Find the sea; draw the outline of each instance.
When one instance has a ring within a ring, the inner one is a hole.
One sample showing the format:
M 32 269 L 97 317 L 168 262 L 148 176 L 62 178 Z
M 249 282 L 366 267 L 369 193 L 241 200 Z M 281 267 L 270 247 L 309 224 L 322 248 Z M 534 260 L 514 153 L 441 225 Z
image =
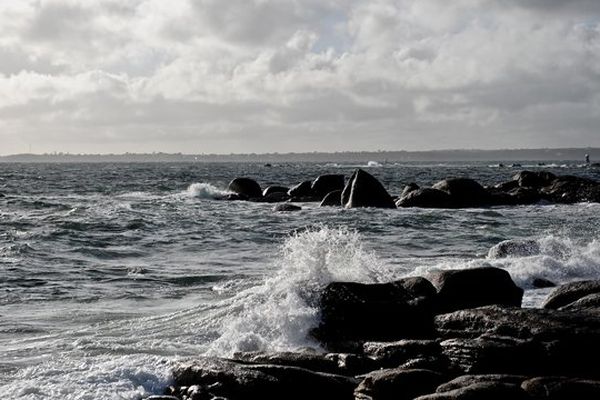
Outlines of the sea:
M 139 399 L 162 392 L 171 382 L 171 366 L 182 360 L 205 355 L 228 357 L 239 351 L 280 351 L 310 347 L 320 350 L 308 332 L 320 322 L 315 304 L 320 290 L 331 281 L 383 282 L 441 269 L 470 268 L 489 265 L 505 269 L 525 292 L 524 307 L 539 307 L 549 289 L 533 289 L 532 279 L 545 278 L 556 283 L 600 278 L 600 204 L 537 205 L 454 210 L 438 209 L 343 209 L 302 202 L 302 211 L 287 213 L 273 212 L 273 204 L 216 200 L 226 194 L 229 180 L 243 176 L 255 178 L 261 185 L 291 185 L 324 174 L 342 174 L 349 177 L 355 168 L 362 168 L 378 178 L 392 195 L 398 195 L 410 181 L 425 186 L 448 177 L 471 177 L 486 185 L 507 181 L 520 169 L 547 170 L 560 175 L 578 175 L 600 180 L 600 171 L 574 162 L 546 163 L 521 161 L 521 167 L 505 167 L 496 162 L 432 163 L 380 163 L 367 160 L 363 163 L 282 163 L 269 166 L 257 163 L 162 163 L 0 164 L 0 396 L 4 399 Z M 537 250 L 497 258 L 493 249 L 503 241 L 531 240 L 538 242 Z

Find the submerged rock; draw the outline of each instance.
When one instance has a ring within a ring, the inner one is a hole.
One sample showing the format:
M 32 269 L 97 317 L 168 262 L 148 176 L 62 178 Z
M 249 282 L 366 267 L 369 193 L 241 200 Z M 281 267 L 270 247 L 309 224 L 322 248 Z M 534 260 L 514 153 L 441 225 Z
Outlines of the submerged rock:
M 276 212 L 290 212 L 299 211 L 303 209 L 299 206 L 287 203 L 282 203 L 284 204 L 277 204 L 277 205 L 273 207 L 273 211 Z
M 249 199 L 262 197 L 262 191 L 260 186 L 254 179 L 248 178 L 242 177 L 244 178 L 236 178 L 230 182 L 228 186 L 228 190 L 235 193 L 248 197 Z
M 336 190 L 338 191 L 333 191 L 329 193 L 325 196 L 320 204 L 320 207 L 333 206 L 341 206 L 341 199 L 342 191 L 340 190 Z
M 342 192 L 342 203 L 345 208 L 367 207 L 386 208 L 397 208 L 392 198 L 386 190 L 378 180 L 368 173 L 361 169 L 357 169 L 353 174 Z
M 520 306 L 524 290 L 515 285 L 508 272 L 502 269 L 491 267 L 469 269 L 436 271 L 430 274 L 429 279 L 437 289 L 437 302 L 439 312 L 449 312 L 462 309 L 473 308 L 487 305 Z

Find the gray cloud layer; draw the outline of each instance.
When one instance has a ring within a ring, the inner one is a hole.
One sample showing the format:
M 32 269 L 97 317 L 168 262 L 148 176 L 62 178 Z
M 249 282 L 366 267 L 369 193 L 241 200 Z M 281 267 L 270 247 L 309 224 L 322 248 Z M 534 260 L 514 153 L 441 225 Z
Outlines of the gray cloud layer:
M 0 3 L 0 153 L 25 152 L 30 143 L 35 151 L 108 152 L 140 151 L 231 152 L 520 147 L 600 146 L 600 2 L 591 0 L 376 0 L 372 1 L 338 0 L 27 0 Z

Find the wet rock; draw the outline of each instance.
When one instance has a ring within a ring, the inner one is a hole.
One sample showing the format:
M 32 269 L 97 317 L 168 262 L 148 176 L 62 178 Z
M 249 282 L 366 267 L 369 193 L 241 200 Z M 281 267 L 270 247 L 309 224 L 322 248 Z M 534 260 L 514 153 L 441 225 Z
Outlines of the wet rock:
M 286 187 L 280 186 L 268 186 L 268 187 L 264 189 L 263 194 L 262 192 L 263 197 L 265 197 L 273 193 L 286 193 L 290 190 Z
M 145 400 L 179 400 L 179 398 L 175 396 L 165 395 L 151 395 L 153 396 L 146 397 Z
M 365 376 L 363 380 L 355 391 L 355 400 L 411 400 L 422 394 L 433 392 L 438 385 L 443 382 L 443 376 L 439 373 L 427 370 L 419 369 L 410 370 L 398 369 L 387 369 L 373 372 Z
M 589 311 L 600 310 L 600 293 L 592 293 L 564 306 L 559 308 L 559 310 L 570 311 Z
M 426 337 L 432 334 L 432 321 L 433 303 L 432 299 L 425 296 L 414 296 L 410 291 L 403 287 L 403 282 L 401 281 L 379 284 L 366 284 L 350 282 L 333 282 L 324 289 L 320 297 L 321 324 L 313 333 L 315 337 L 325 344 L 328 348 L 337 349 L 340 344 L 347 341 L 379 341 L 396 340 L 405 338 Z
M 488 253 L 488 258 L 494 259 L 510 257 L 525 257 L 540 254 L 541 251 L 539 243 L 535 240 L 531 239 L 524 239 L 520 240 L 508 240 L 500 242 L 491 248 Z
M 370 207 L 383 208 L 396 208 L 395 204 L 392 198 L 386 190 L 378 180 L 368 173 L 361 169 L 357 169 L 353 174 L 342 192 L 342 203 L 345 208 Z
M 322 199 L 329 193 L 335 191 L 341 191 L 344 189 L 345 179 L 343 175 L 321 175 L 315 179 L 311 186 L 312 193 L 313 195 Z
M 283 192 L 272 192 L 274 193 L 270 193 L 262 198 L 262 201 L 268 203 L 276 203 L 283 202 L 289 200 L 289 196 L 287 193 Z
M 531 285 L 535 288 L 545 288 L 556 287 L 557 285 L 553 282 L 547 279 L 539 277 L 537 277 L 533 279 Z
M 543 197 L 538 190 L 534 188 L 524 187 L 519 187 L 508 192 L 511 198 L 511 205 L 529 205 L 536 204 L 543 200 Z
M 537 377 L 525 381 L 521 384 L 522 389 L 535 399 L 562 400 L 568 400 L 572 399 L 583 400 L 595 400 L 600 399 L 600 381 L 577 379 L 579 378 L 555 377 Z
M 334 399 L 353 399 L 353 391 L 358 383 L 357 379 L 339 375 L 314 372 L 303 368 L 262 364 L 258 365 L 240 364 L 232 361 L 212 358 L 204 358 L 192 362 L 180 364 L 174 368 L 173 373 L 175 384 L 179 386 L 188 386 L 196 385 L 204 389 L 214 397 L 221 396 L 231 400 L 260 399 L 271 399 L 275 400 L 286 399 L 321 399 L 325 400 Z
M 310 181 L 304 181 L 293 187 L 288 191 L 288 194 L 293 198 L 302 198 L 313 197 L 312 188 L 312 182 Z
M 523 375 L 501 374 L 481 374 L 479 375 L 466 375 L 460 376 L 448 382 L 441 385 L 437 388 L 436 392 L 441 393 L 463 388 L 475 384 L 492 382 L 520 385 L 529 378 Z
M 416 183 L 412 182 L 412 183 L 407 184 L 404 188 L 400 196 L 400 198 L 404 197 L 405 196 L 409 193 L 416 190 L 420 189 L 420 188 Z
M 437 341 L 433 340 L 402 340 L 393 342 L 366 342 L 363 346 L 363 353 L 377 362 L 381 367 L 388 368 L 397 367 L 406 363 L 412 360 L 421 359 L 429 359 L 441 356 L 441 347 Z
M 429 188 L 424 188 L 415 190 L 414 190 L 403 196 L 396 202 L 396 206 L 406 208 L 410 207 L 431 208 L 454 208 L 454 202 L 449 194 L 441 190 Z
M 522 171 L 513 176 L 513 180 L 517 182 L 520 187 L 524 187 L 539 188 L 546 186 L 556 179 L 556 175 L 550 172 L 544 171 Z
M 432 188 L 443 191 L 449 194 L 455 207 L 482 207 L 491 205 L 491 197 L 489 192 L 475 180 L 468 178 L 451 178 L 439 182 L 432 186 Z
M 505 182 L 493 186 L 492 188 L 499 191 L 506 192 L 510 191 L 519 187 L 519 184 L 517 180 L 513 180 Z
M 590 294 L 600 293 L 600 280 L 588 280 L 586 281 L 581 281 L 568 283 L 558 287 L 551 292 L 543 303 L 543 308 L 550 309 L 558 309 L 576 301 Z
M 593 202 L 600 202 L 600 183 L 586 178 L 571 176 L 561 176 L 552 181 L 552 183 L 542 189 L 542 193 L 551 201 L 557 203 Z
M 341 206 L 341 199 L 342 191 L 340 190 L 336 190 L 338 191 L 333 191 L 329 193 L 325 196 L 320 204 L 320 207 L 333 206 Z
M 415 400 L 509 400 L 529 400 L 532 398 L 517 385 L 513 384 L 498 382 L 480 382 L 461 388 L 450 391 L 426 395 L 415 398 Z
M 254 180 L 250 178 L 236 178 L 230 182 L 228 186 L 228 190 L 235 193 L 245 196 L 250 199 L 255 198 L 262 198 L 262 191 L 260 185 Z
M 277 204 L 277 205 L 273 207 L 273 211 L 276 212 L 289 212 L 300 211 L 302 208 L 298 206 L 292 204 L 286 203 L 284 204 Z
M 524 290 L 515 285 L 507 271 L 492 267 L 437 271 L 430 274 L 429 279 L 437 289 L 438 312 L 449 312 L 462 309 L 473 308 L 487 305 L 520 306 Z

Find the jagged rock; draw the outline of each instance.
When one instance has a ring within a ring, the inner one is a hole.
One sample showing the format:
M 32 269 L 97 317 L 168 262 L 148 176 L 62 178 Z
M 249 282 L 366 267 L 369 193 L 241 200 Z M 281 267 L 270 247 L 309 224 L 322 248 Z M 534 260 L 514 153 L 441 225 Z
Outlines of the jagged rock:
M 333 191 L 329 193 L 325 196 L 320 204 L 320 207 L 333 206 L 341 206 L 341 199 L 342 191 L 340 190 L 336 190 L 338 191 Z
M 312 182 L 310 181 L 303 181 L 289 190 L 288 193 L 292 198 L 302 198 L 313 197 L 312 188 Z
M 587 311 L 600 310 L 600 293 L 592 293 L 564 306 L 559 308 L 559 310 L 570 311 Z
M 521 385 L 522 389 L 535 399 L 560 400 L 568 400 L 572 399 L 583 400 L 595 400 L 600 399 L 600 381 L 577 379 L 579 378 L 557 377 L 538 377 L 524 381 Z
M 409 286 L 409 290 L 402 286 L 405 282 L 401 281 L 379 284 L 367 284 L 348 282 L 333 282 L 324 289 L 320 296 L 321 322 L 320 326 L 313 332 L 314 336 L 330 348 L 336 349 L 339 344 L 345 341 L 381 341 L 417 337 L 426 337 L 432 334 L 432 318 L 433 300 L 425 295 L 414 296 L 414 290 L 419 286 L 414 286 L 414 280 Z M 418 293 L 424 294 L 423 288 L 419 288 Z
M 287 212 L 300 211 L 302 208 L 298 206 L 291 204 L 286 203 L 284 204 L 277 204 L 273 209 L 274 212 Z
M 600 293 L 600 280 L 588 280 L 586 281 L 581 281 L 568 283 L 560 286 L 553 290 L 544 301 L 543 308 L 550 309 L 558 309 L 576 301 L 590 294 Z
M 513 384 L 497 382 L 480 382 L 461 388 L 449 391 L 421 396 L 413 400 L 509 400 L 529 400 L 532 398 L 517 385 Z
M 398 369 L 388 369 L 368 373 L 355 391 L 355 400 L 411 400 L 422 394 L 433 392 L 438 385 L 443 382 L 443 376 L 439 373 L 427 370 L 419 369 L 410 370 Z
M 344 189 L 345 179 L 343 175 L 321 175 L 315 179 L 311 186 L 312 193 L 313 195 L 322 199 L 329 193 L 335 191 L 341 191 Z
M 441 393 L 463 388 L 474 384 L 492 382 L 506 383 L 520 386 L 529 377 L 522 375 L 500 374 L 482 374 L 478 375 L 466 375 L 460 376 L 450 381 L 439 386 L 436 391 L 437 393 Z
M 507 306 L 520 306 L 524 290 L 515 285 L 507 271 L 492 267 L 484 267 L 461 270 L 443 270 L 430 273 L 429 279 L 437 289 L 437 302 L 439 312 L 449 312 L 457 310 L 495 304 Z
M 542 193 L 550 200 L 557 203 L 594 202 L 600 202 L 600 183 L 586 178 L 571 176 L 561 176 L 552 181 L 550 185 L 542 189 Z
M 439 182 L 433 185 L 432 188 L 443 191 L 449 194 L 455 207 L 482 207 L 491 205 L 491 197 L 489 192 L 475 180 L 468 178 L 451 178 Z
M 377 362 L 381 367 L 388 368 L 397 367 L 410 361 L 411 360 L 437 357 L 441 357 L 441 347 L 437 341 L 433 340 L 401 340 L 393 342 L 366 342 L 363 346 L 363 353 Z
M 264 189 L 262 194 L 264 198 L 272 193 L 286 193 L 290 190 L 286 187 L 280 186 L 268 186 L 268 187 Z
M 252 365 L 240 364 L 232 361 L 212 358 L 203 358 L 196 361 L 176 365 L 172 372 L 176 386 L 188 386 L 196 385 L 204 389 L 213 396 L 221 396 L 231 400 L 260 399 L 278 400 L 283 399 L 304 400 L 309 398 L 326 400 L 335 399 L 353 399 L 353 391 L 359 382 L 355 379 L 345 376 L 310 371 L 306 369 L 295 367 L 271 365 Z
M 230 182 L 228 186 L 228 190 L 235 193 L 245 196 L 250 199 L 262 197 L 262 191 L 260 185 L 254 180 L 250 178 L 236 178 Z
M 519 186 L 522 187 L 540 188 L 549 185 L 552 181 L 556 179 L 556 175 L 550 172 L 544 171 L 521 171 L 512 177 L 514 181 L 518 182 Z
M 368 173 L 361 169 L 357 169 L 352 175 L 345 187 L 342 193 L 342 205 L 346 208 L 368 207 L 387 208 L 396 208 L 395 204 L 392 198 L 386 190 L 378 180 Z
M 406 208 L 410 207 L 431 208 L 454 208 L 454 202 L 449 194 L 441 190 L 428 188 L 414 190 L 404 195 L 396 202 L 396 206 Z
M 509 257 L 520 257 L 536 255 L 540 254 L 541 250 L 539 243 L 535 240 L 531 239 L 523 239 L 521 240 L 508 240 L 500 242 L 491 248 L 488 253 L 488 258 L 495 259 Z

